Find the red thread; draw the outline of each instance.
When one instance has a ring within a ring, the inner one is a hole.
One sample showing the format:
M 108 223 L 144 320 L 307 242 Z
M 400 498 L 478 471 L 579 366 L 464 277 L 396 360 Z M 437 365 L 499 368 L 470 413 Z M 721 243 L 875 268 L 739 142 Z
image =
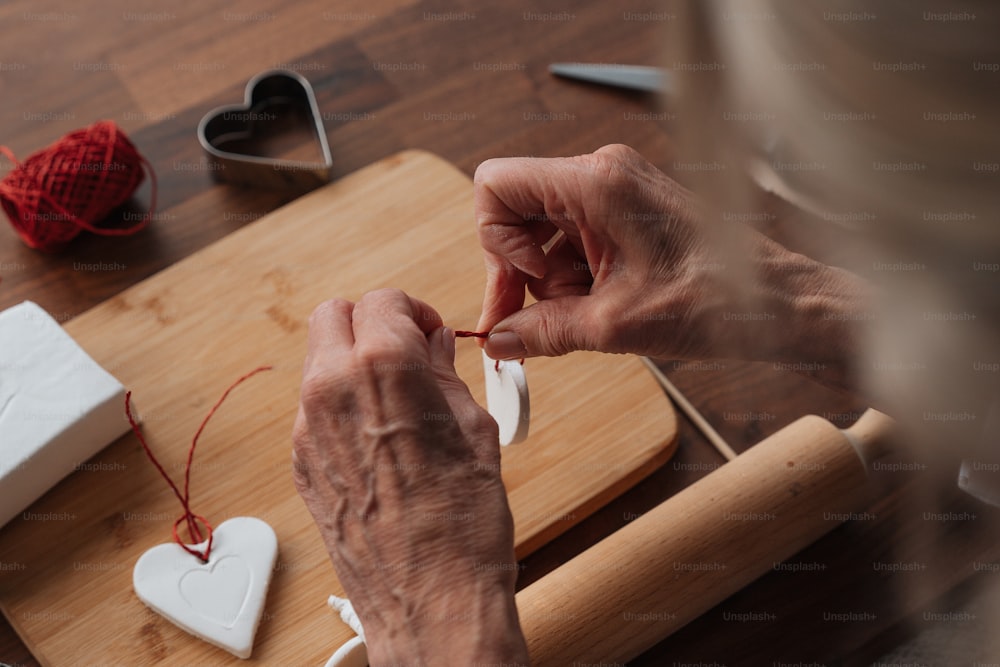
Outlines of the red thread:
M 104 236 L 119 236 L 132 234 L 142 229 L 152 217 L 156 201 L 156 179 L 151 164 L 142 156 L 120 128 L 113 121 L 99 121 L 88 127 L 69 133 L 50 146 L 31 155 L 20 163 L 9 148 L 0 145 L 0 153 L 16 165 L 0 183 L 0 202 L 15 230 L 29 247 L 48 252 L 58 250 L 84 230 Z M 97 227 L 96 223 L 107 217 L 110 212 L 127 201 L 143 181 L 147 171 L 152 185 L 149 211 L 137 224 L 123 228 Z
M 152 452 L 131 412 L 130 403 L 131 391 L 127 392 L 125 400 L 126 415 L 132 429 L 150 460 L 168 484 L 182 505 L 185 513 L 175 521 L 172 531 L 173 538 L 184 550 L 205 562 L 209 559 L 213 538 L 213 528 L 205 518 L 191 512 L 189 498 L 190 472 L 198 439 L 208 422 L 225 400 L 231 391 L 243 382 L 259 372 L 271 370 L 272 366 L 261 366 L 241 377 L 228 387 L 216 403 L 207 414 L 194 435 L 189 449 L 185 468 L 184 489 L 183 495 Z M 197 542 L 207 541 L 204 552 L 200 552 L 186 545 L 178 533 L 178 526 L 186 521 L 189 537 Z M 199 523 L 207 530 L 207 538 L 203 536 Z
M 467 337 L 484 338 L 482 339 L 488 338 L 490 332 L 479 332 L 471 331 L 457 330 L 454 332 L 456 337 Z
M 487 339 L 491 332 L 480 332 L 460 330 L 454 332 L 456 337 L 471 337 Z M 495 360 L 495 371 L 499 373 L 500 364 L 500 360 Z M 523 358 L 519 360 L 521 365 L 525 364 Z
M 489 332 L 480 332 L 460 330 L 454 332 L 456 337 L 472 337 L 485 339 L 489 337 Z M 495 371 L 499 373 L 500 360 L 495 360 Z

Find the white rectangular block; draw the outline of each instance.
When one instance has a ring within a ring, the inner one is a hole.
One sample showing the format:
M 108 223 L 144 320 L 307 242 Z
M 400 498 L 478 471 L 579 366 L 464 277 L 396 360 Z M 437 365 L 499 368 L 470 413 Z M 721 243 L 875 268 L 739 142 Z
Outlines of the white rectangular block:
M 125 389 L 114 377 L 95 362 L 42 308 L 31 302 L 24 302 L 0 313 L 0 527 L 11 520 L 82 463 L 130 429 L 124 414 Z

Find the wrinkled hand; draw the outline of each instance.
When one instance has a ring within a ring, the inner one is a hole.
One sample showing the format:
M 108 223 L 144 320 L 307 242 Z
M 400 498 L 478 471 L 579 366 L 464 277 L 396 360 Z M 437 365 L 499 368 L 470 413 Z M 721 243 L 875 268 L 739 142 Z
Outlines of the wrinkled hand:
M 514 604 L 514 586 L 517 570 L 513 547 L 513 524 L 500 474 L 497 425 L 475 401 L 454 370 L 455 338 L 432 308 L 396 290 L 367 293 L 357 304 L 337 299 L 321 304 L 311 316 L 300 407 L 293 433 L 295 483 L 318 526 L 340 580 L 364 625 L 372 666 L 387 663 L 441 665 L 504 661 L 527 662 Z
M 790 366 L 832 386 L 850 388 L 855 384 L 851 372 L 866 318 L 868 287 L 857 276 L 793 252 L 743 224 L 706 221 L 705 207 L 691 193 L 626 146 L 611 145 L 585 156 L 549 159 L 527 158 L 494 159 L 482 163 L 475 174 L 475 209 L 480 241 L 485 253 L 487 284 L 479 330 L 491 332 L 485 344 L 486 353 L 497 359 L 560 355 L 576 350 L 640 354 L 665 359 L 731 358 L 804 363 Z M 538 301 L 524 308 L 526 288 Z M 559 231 L 563 236 L 546 247 Z
M 703 296 L 713 291 L 705 267 L 711 267 L 706 248 L 698 233 L 694 196 L 626 146 L 612 145 L 579 157 L 547 159 L 509 158 L 482 162 L 475 175 L 476 221 L 486 260 L 487 286 L 479 329 L 493 331 L 485 350 L 495 358 L 560 355 L 577 349 L 637 353 L 673 358 L 701 353 L 703 340 L 692 329 L 675 326 L 678 315 L 694 315 L 710 301 Z M 565 235 L 544 254 L 543 247 L 559 230 Z M 526 286 L 539 302 L 523 309 Z

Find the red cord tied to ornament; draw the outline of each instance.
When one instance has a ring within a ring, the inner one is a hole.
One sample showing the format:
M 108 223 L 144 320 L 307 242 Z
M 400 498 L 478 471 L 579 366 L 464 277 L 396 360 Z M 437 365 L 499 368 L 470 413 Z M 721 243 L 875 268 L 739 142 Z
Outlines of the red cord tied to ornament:
M 126 392 L 125 403 L 125 414 L 146 455 L 169 486 L 183 507 L 184 513 L 173 524 L 172 537 L 179 546 L 189 553 L 199 558 L 203 563 L 209 560 L 213 542 L 213 528 L 206 518 L 193 512 L 190 506 L 190 474 L 196 447 L 200 436 L 210 420 L 232 391 L 239 385 L 258 373 L 271 370 L 272 366 L 261 366 L 242 376 L 229 386 L 207 414 L 196 431 L 188 451 L 184 474 L 183 494 L 153 453 L 144 437 L 138 424 L 131 411 L 131 391 Z M 186 523 L 189 537 L 200 543 L 205 543 L 204 551 L 200 551 L 185 543 L 178 533 L 178 529 L 182 523 Z M 204 535 L 201 527 L 205 529 Z
M 464 338 L 468 337 L 486 339 L 489 337 L 490 333 L 485 331 L 481 332 L 461 330 L 457 330 L 454 332 L 456 337 L 460 338 Z M 500 361 L 496 359 L 495 365 L 495 369 L 498 373 L 500 369 Z M 523 357 L 520 361 L 521 365 L 525 364 Z
M 147 225 L 155 208 L 156 192 L 155 174 L 150 164 L 138 151 L 120 128 L 113 121 L 101 121 L 68 134 L 55 143 L 19 162 L 7 146 L 0 146 L 0 153 L 16 165 L 0 183 L 0 202 L 15 230 L 29 247 L 48 252 L 58 250 L 84 230 L 104 236 L 120 236 L 134 234 Z M 147 171 L 152 185 L 149 211 L 137 224 L 123 228 L 98 227 L 97 223 L 128 200 L 144 180 Z

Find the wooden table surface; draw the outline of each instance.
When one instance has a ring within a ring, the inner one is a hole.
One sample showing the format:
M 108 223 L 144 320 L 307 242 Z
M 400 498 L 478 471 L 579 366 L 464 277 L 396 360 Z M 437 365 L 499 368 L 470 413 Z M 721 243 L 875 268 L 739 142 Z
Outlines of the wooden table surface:
M 672 159 L 671 114 L 656 97 L 555 79 L 546 72 L 549 61 L 585 61 L 655 65 L 669 14 L 656 2 L 593 3 L 569 0 L 541 9 L 524 0 L 487 8 L 473 1 L 351 0 L 344 2 L 257 0 L 236 5 L 220 0 L 178 4 L 161 0 L 113 0 L 94 8 L 80 3 L 27 0 L 0 5 L 0 142 L 22 158 L 72 130 L 104 117 L 118 122 L 155 167 L 159 184 L 157 210 L 147 231 L 121 240 L 82 236 L 61 254 L 45 255 L 26 248 L 8 226 L 0 224 L 0 309 L 31 298 L 63 322 L 287 202 L 292 195 L 214 184 L 194 132 L 199 119 L 211 107 L 241 101 L 246 80 L 259 71 L 279 66 L 301 72 L 314 85 L 339 177 L 406 147 L 428 149 L 470 174 L 484 158 L 515 155 L 562 156 L 588 152 L 606 143 L 628 143 L 669 173 Z M 946 510 L 978 512 L 982 520 L 949 523 L 950 550 L 936 549 L 919 529 L 916 508 L 925 506 L 918 473 L 882 473 L 885 491 L 864 520 L 847 523 L 793 559 L 802 572 L 780 567 L 636 660 L 636 666 L 679 663 L 764 664 L 775 662 L 866 664 L 929 624 L 920 620 L 925 609 L 961 606 L 989 573 L 977 572 L 974 563 L 998 560 L 997 516 L 957 493 L 944 501 Z M 845 427 L 863 411 L 863 401 L 827 390 L 772 365 L 725 361 L 706 364 L 661 363 L 667 374 L 739 452 L 802 415 L 815 412 Z M 717 466 L 723 460 L 684 418 L 677 457 L 610 505 L 524 561 L 520 585 L 528 584 Z M 37 664 L 6 623 L 0 623 L 0 662 L 21 666 Z M 887 561 L 926 563 L 921 574 L 882 571 L 874 564 Z M 825 613 L 869 611 L 873 620 L 849 623 L 827 622 Z M 142 189 L 132 210 L 117 215 L 142 215 L 149 191 Z M 742 612 L 766 612 L 765 621 L 736 622 Z M 813 251 L 823 254 L 821 229 Z M 780 224 L 765 230 L 781 238 Z

